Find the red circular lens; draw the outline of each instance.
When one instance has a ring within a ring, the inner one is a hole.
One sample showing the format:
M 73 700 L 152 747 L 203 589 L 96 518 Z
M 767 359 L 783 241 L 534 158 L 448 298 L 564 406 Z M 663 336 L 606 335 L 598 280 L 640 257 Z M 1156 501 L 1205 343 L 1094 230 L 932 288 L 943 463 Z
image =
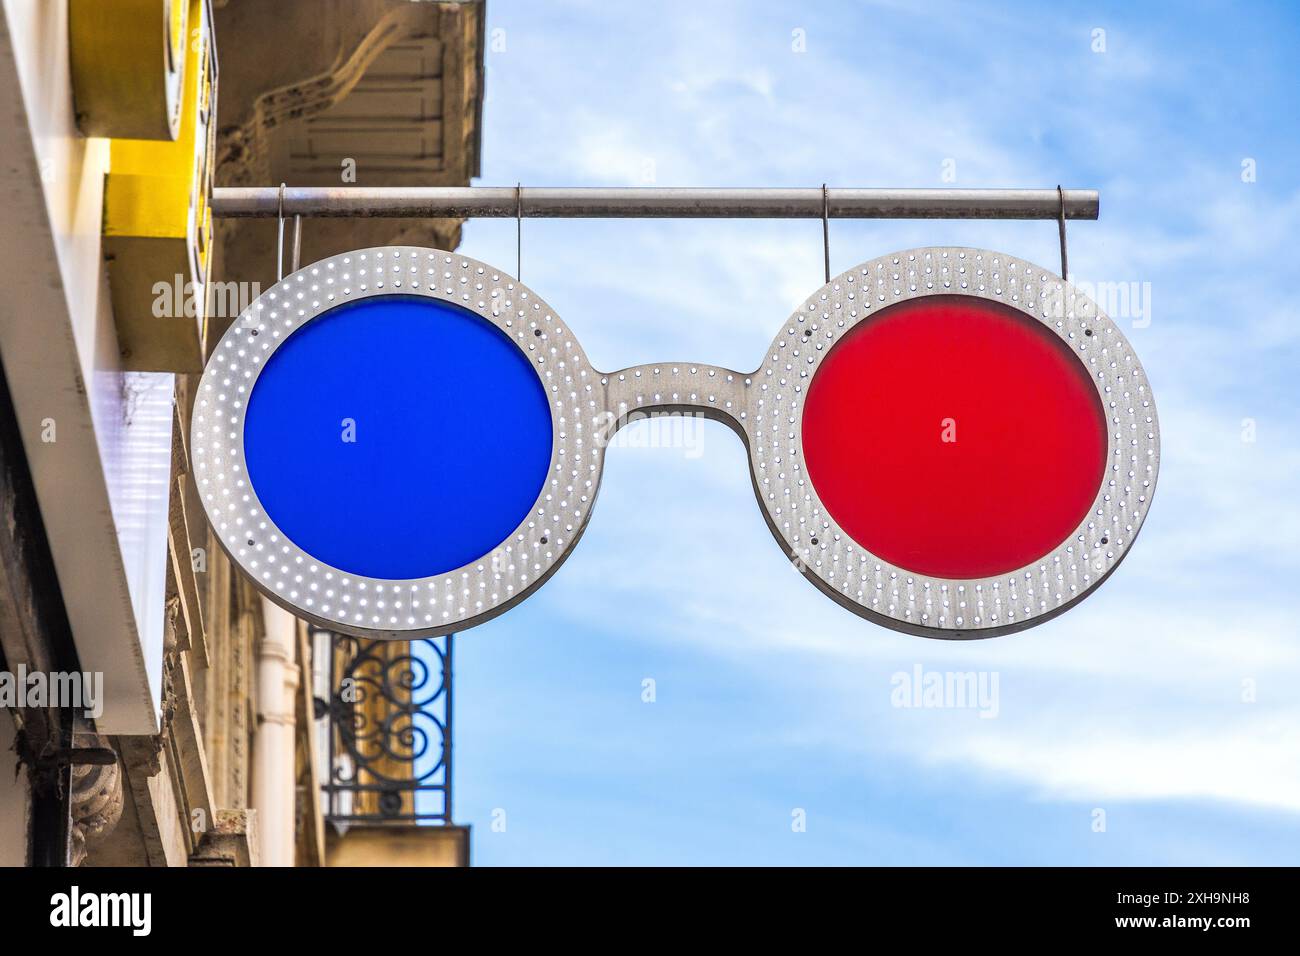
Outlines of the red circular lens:
M 823 360 L 808 389 L 801 431 L 809 478 L 830 515 L 853 540 L 887 562 L 920 574 L 953 579 L 998 576 L 1036 561 L 1060 546 L 1086 515 L 1097 494 L 1105 466 L 1106 428 L 1102 405 L 1084 364 L 1049 328 L 1011 307 L 967 295 L 926 296 L 888 307 L 849 331 Z

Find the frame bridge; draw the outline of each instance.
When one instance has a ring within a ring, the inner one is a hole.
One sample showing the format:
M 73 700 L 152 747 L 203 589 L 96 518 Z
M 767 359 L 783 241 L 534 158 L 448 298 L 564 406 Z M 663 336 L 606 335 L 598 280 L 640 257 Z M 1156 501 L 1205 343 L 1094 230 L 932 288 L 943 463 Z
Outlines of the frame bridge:
M 749 398 L 755 375 L 702 363 L 669 362 L 639 365 L 600 375 L 606 390 L 604 417 L 608 424 L 607 439 L 625 425 L 649 414 L 699 415 L 722 422 L 747 441 L 745 424 L 749 414 Z

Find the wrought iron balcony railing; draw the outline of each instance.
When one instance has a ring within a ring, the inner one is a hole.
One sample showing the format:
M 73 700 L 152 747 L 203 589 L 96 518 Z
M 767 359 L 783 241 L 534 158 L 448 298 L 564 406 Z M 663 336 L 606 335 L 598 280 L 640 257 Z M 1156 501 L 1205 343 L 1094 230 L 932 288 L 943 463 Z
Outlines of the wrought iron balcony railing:
M 317 670 L 316 716 L 320 726 L 325 819 L 340 829 L 355 823 L 452 823 L 452 636 L 399 642 L 365 640 L 321 630 L 312 634 Z

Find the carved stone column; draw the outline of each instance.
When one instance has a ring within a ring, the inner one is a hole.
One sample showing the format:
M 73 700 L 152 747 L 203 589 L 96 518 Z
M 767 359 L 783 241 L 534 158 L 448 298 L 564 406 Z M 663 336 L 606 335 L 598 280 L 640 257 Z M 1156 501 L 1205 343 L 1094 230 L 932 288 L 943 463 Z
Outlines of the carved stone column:
M 124 802 L 120 761 L 109 764 L 73 764 L 71 768 L 70 812 L 71 816 L 71 866 L 79 866 L 85 860 L 88 850 L 111 832 L 121 818 Z M 75 733 L 73 747 L 112 751 L 108 738 L 89 733 Z

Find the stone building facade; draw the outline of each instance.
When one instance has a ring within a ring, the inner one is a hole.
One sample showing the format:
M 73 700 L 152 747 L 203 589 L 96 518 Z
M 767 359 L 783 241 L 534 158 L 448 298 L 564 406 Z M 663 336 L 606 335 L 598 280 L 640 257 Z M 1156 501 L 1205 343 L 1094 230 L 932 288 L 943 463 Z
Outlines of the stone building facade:
M 210 534 L 195 495 L 187 446 L 193 393 L 205 354 L 233 318 L 204 291 L 193 313 L 144 315 L 139 292 L 169 285 L 269 287 L 276 278 L 276 221 L 212 221 L 207 202 L 213 185 L 467 185 L 478 172 L 483 94 L 484 3 L 376 0 L 129 0 L 107 24 L 82 0 L 0 0 L 0 361 L 0 673 L 101 674 L 100 714 L 56 701 L 0 700 L 0 865 L 321 865 L 392 860 L 465 863 L 464 832 L 450 826 L 431 839 L 416 828 L 358 827 L 350 840 L 328 830 L 322 789 L 333 749 L 322 745 L 321 701 L 333 644 L 266 601 L 233 570 Z M 302 263 L 354 248 L 400 242 L 452 249 L 459 243 L 459 221 L 315 220 L 303 225 Z M 141 50 L 162 51 L 146 70 Z

